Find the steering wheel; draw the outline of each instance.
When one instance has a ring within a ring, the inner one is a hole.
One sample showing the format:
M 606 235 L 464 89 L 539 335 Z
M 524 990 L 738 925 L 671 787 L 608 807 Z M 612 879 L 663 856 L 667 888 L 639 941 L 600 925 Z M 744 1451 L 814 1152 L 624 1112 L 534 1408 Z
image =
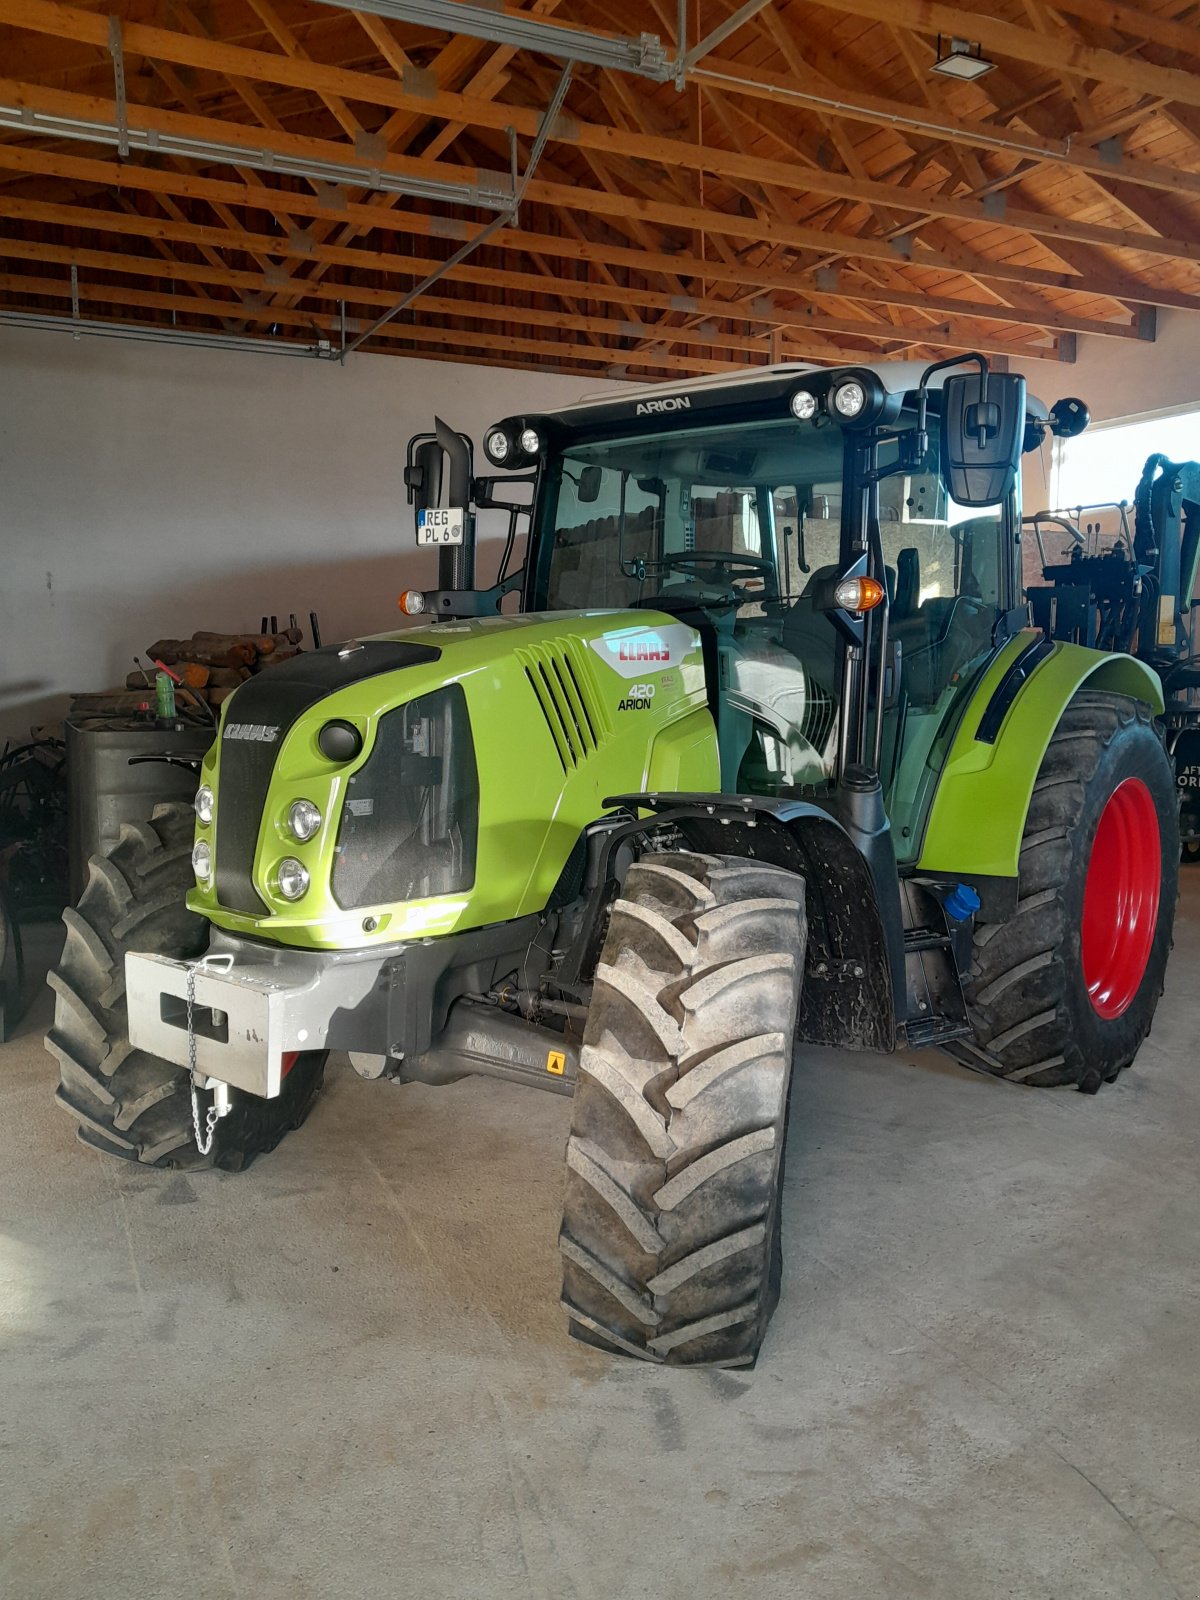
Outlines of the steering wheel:
M 711 568 L 713 577 L 721 570 L 733 578 L 740 574 L 744 578 L 760 577 L 766 579 L 775 573 L 774 563 L 769 559 L 731 552 L 714 551 L 710 552 L 687 552 L 665 556 L 662 561 L 665 566 L 694 572 L 700 579 L 705 576 L 704 568 Z

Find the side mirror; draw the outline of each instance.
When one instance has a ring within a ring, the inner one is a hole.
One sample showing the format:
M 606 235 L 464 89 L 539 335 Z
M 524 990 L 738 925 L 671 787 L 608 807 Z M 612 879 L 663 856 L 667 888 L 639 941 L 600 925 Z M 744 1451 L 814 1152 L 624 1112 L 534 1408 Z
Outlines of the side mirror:
M 941 463 L 947 490 L 954 501 L 967 508 L 997 505 L 1007 497 L 1016 481 L 1025 427 L 1026 386 L 1023 376 L 985 372 L 980 374 L 952 375 L 943 382 L 942 394 Z
M 602 477 L 602 467 L 597 464 L 591 464 L 582 468 L 576 491 L 576 498 L 579 503 L 592 504 L 598 499 L 601 487 Z
M 418 515 L 427 508 L 440 504 L 444 453 L 436 439 L 429 438 L 411 449 L 411 462 L 405 469 L 404 478 L 410 503 L 414 505 Z

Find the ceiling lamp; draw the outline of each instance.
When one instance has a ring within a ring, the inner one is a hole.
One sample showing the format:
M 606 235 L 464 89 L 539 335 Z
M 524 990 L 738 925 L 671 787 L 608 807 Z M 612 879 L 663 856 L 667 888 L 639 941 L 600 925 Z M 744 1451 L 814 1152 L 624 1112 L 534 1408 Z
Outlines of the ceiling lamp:
M 953 78 L 970 81 L 979 78 L 995 67 L 995 63 L 983 56 L 981 44 L 954 37 L 945 39 L 939 33 L 937 43 L 937 59 L 931 70 Z

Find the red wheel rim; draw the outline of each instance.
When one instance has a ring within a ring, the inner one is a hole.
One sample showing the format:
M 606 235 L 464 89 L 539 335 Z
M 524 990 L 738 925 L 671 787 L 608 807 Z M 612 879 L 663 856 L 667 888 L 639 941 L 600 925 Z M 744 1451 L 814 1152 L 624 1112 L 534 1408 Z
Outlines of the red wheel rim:
M 1147 968 L 1157 922 L 1161 888 L 1161 839 L 1157 813 L 1150 791 L 1139 778 L 1124 780 L 1109 797 L 1098 823 L 1087 870 L 1082 921 L 1082 959 L 1084 978 L 1094 1011 L 1107 1021 L 1121 1016 L 1133 1002 Z

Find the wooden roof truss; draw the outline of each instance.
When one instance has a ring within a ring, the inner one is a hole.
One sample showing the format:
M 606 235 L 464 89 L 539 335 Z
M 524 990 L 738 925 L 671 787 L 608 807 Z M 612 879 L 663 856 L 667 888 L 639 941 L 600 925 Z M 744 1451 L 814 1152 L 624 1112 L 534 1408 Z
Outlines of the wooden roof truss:
M 920 0 L 746 0 L 539 0 L 498 9 L 456 0 L 171 0 L 1 0 L 0 38 L 0 317 L 337 357 L 361 347 L 580 374 L 667 378 L 784 359 L 842 362 L 984 350 L 996 358 L 1074 357 L 1077 335 L 1152 341 L 1159 306 L 1200 314 L 1200 28 L 1195 1 L 1153 0 L 1143 8 L 1104 0 L 996 0 L 987 12 Z M 940 34 L 968 37 L 995 65 L 972 84 L 932 74 Z

